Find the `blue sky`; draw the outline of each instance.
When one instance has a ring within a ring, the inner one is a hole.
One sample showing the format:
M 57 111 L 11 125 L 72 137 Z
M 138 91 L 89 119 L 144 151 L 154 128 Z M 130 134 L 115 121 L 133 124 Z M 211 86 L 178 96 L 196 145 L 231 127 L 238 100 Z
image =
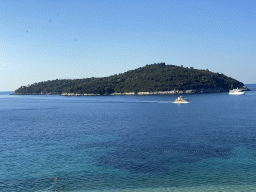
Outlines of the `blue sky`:
M 21 86 L 43 81 L 58 79 L 68 79 L 109 76 L 154 63 L 164 62 L 167 64 L 180 65 L 222 73 L 245 83 L 256 83 L 256 1 L 250 0 L 147 0 L 132 0 L 126 1 L 114 0 L 8 0 L 0 0 L 0 91 L 9 91 L 14 90 Z

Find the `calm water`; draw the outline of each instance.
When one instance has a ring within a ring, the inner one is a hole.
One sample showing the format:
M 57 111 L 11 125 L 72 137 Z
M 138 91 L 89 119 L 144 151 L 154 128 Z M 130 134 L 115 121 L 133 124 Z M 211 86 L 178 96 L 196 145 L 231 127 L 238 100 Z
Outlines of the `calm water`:
M 238 191 L 256 191 L 256 84 L 246 85 L 253 90 L 241 96 L 231 96 L 227 93 L 185 95 L 191 103 L 180 105 L 172 103 L 178 95 L 158 96 L 104 96 L 82 97 L 40 96 L 11 96 L 9 92 L 0 92 L 0 191 L 50 191 L 108 191 Z

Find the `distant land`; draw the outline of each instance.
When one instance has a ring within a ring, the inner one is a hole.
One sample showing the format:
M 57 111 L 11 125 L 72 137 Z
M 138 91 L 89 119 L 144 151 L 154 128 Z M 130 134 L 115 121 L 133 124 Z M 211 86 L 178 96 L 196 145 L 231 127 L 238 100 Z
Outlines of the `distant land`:
M 167 65 L 164 63 L 158 63 L 156 64 L 152 64 L 122 73 L 113 75 L 106 77 L 101 77 L 97 78 L 95 77 L 80 79 L 62 79 L 50 80 L 32 84 L 33 85 L 22 86 L 15 91 L 14 95 L 34 95 L 55 94 L 68 96 L 99 95 L 139 95 L 162 94 L 182 94 L 201 93 L 220 92 L 224 92 L 234 88 L 240 88 L 244 90 L 248 90 L 243 83 L 236 80 L 223 74 L 211 72 L 207 69 L 197 69 L 173 65 Z

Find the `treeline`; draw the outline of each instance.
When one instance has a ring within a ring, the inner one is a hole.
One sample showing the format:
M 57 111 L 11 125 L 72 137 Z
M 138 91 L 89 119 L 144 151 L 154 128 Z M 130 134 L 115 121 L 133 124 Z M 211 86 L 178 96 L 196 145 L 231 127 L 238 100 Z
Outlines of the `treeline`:
M 228 77 L 222 74 L 210 72 L 209 70 L 201 70 L 190 68 L 186 68 L 182 66 L 168 65 L 164 63 L 158 63 L 144 66 L 134 70 L 131 70 L 121 74 L 116 74 L 108 77 L 100 78 L 92 78 L 68 80 L 67 79 L 61 80 L 55 80 L 36 83 L 27 86 L 23 86 L 16 90 L 15 93 L 23 94 L 42 93 L 53 93 L 57 94 L 66 93 L 75 93 L 82 94 L 84 93 L 101 94 L 101 95 L 114 93 L 135 92 L 146 92 L 180 90 L 218 88 L 222 87 L 224 89 L 232 89 L 238 87 L 242 87 L 244 84 L 230 77 Z

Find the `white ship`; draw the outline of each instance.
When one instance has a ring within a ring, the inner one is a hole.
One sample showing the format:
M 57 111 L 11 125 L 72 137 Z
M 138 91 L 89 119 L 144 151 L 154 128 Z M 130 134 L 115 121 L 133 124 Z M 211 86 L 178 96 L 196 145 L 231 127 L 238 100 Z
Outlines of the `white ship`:
M 175 103 L 183 103 L 181 104 L 185 103 L 189 103 L 188 99 L 184 98 L 181 96 L 177 98 L 174 102 Z
M 231 95 L 242 95 L 246 93 L 240 89 L 237 88 L 237 89 L 230 90 L 229 93 Z

